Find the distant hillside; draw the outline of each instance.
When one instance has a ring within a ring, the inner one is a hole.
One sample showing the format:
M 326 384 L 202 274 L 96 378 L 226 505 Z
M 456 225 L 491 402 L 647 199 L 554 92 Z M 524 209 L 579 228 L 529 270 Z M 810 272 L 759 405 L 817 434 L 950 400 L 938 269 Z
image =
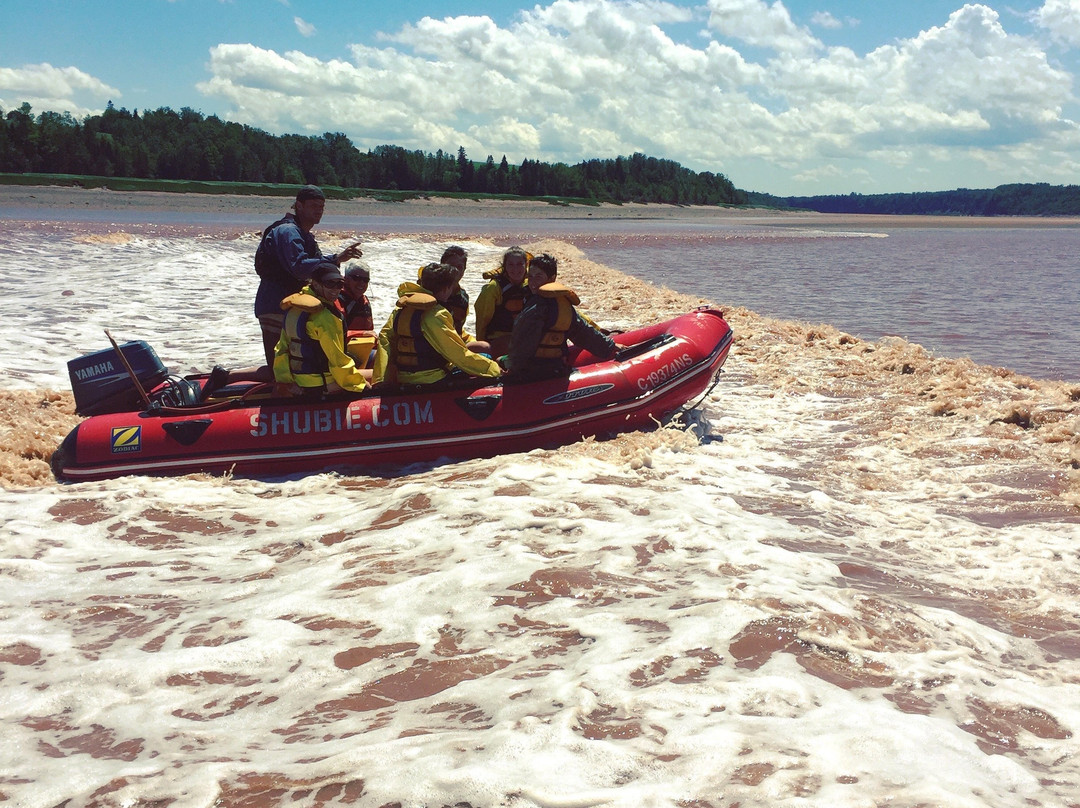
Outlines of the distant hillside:
M 1080 216 L 1080 185 L 1052 186 L 1046 183 L 1010 184 L 982 190 L 958 189 L 953 191 L 864 195 L 854 193 L 842 195 L 780 197 L 752 192 L 747 195 L 750 204 L 787 208 L 795 208 L 831 213 L 891 214 L 900 215 L 1009 216 Z
M 202 189 L 286 187 L 309 183 L 321 185 L 333 196 L 433 194 L 561 199 L 591 204 L 633 202 L 684 205 L 760 206 L 842 213 L 990 216 L 1080 216 L 1080 186 L 1052 186 L 1047 183 L 1002 185 L 994 189 L 864 195 L 781 196 L 743 191 L 722 174 L 691 171 L 676 162 L 640 154 L 587 160 L 571 165 L 526 159 L 519 165 L 508 164 L 507 158 L 473 161 L 460 146 L 456 153 L 437 150 L 434 154 L 387 144 L 360 152 L 344 134 L 327 132 L 320 136 L 276 135 L 184 108 L 177 112 L 165 107 L 141 112 L 115 108 L 111 102 L 103 113 L 76 120 L 69 114 L 46 111 L 35 116 L 29 103 L 0 113 L 0 176 L 0 181 L 29 180 L 36 175 L 65 176 L 69 182 L 142 180 L 163 185 L 199 183 Z
M 194 181 L 206 183 L 315 184 L 348 192 L 372 189 L 391 192 L 446 193 L 572 198 L 595 202 L 632 202 L 709 205 L 743 205 L 747 197 L 722 174 L 691 171 L 672 161 L 637 153 L 612 159 L 591 159 L 572 166 L 526 159 L 519 165 L 510 165 L 505 157 L 476 162 L 460 146 L 455 154 L 438 150 L 433 154 L 384 144 L 362 153 L 343 133 L 325 133 L 320 136 L 276 135 L 184 108 L 179 113 L 167 108 L 140 112 L 116 108 L 110 103 L 104 113 L 77 120 L 70 115 L 46 111 L 34 116 L 28 103 L 0 115 L 0 172 L 19 174 L 86 175 L 101 178 L 133 178 L 158 181 Z

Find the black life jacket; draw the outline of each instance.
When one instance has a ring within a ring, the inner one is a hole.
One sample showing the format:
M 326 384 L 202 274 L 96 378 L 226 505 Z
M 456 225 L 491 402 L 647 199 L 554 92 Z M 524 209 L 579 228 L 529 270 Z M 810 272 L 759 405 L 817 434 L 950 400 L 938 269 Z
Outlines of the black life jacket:
M 464 289 L 460 289 L 448 299 L 443 305 L 450 311 L 453 318 L 454 326 L 459 335 L 463 335 L 465 324 L 469 310 L 469 295 Z
M 289 349 L 290 371 L 300 386 L 306 386 L 302 382 L 312 380 L 301 378 L 305 376 L 322 376 L 323 386 L 332 379 L 329 375 L 330 368 L 328 359 L 319 342 L 308 335 L 306 328 L 308 321 L 312 315 L 317 313 L 321 309 L 310 310 L 291 308 L 286 314 L 283 329 L 289 338 Z M 327 306 L 323 304 L 322 308 L 330 311 L 341 319 L 341 314 L 336 307 Z
M 514 284 L 505 276 L 498 276 L 494 279 L 498 282 L 501 302 L 496 305 L 486 330 L 486 334 L 512 333 L 514 322 L 524 306 L 524 301 L 528 293 L 528 287 L 521 284 Z

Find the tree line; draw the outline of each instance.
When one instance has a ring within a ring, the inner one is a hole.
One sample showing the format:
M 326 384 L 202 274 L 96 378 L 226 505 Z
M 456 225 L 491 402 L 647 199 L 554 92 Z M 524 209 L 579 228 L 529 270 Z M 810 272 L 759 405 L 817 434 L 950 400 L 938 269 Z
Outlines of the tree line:
M 439 150 L 433 154 L 385 144 L 362 153 L 343 133 L 325 133 L 319 136 L 273 135 L 255 128 L 204 115 L 186 107 L 177 112 L 165 107 L 141 113 L 114 107 L 111 101 L 103 113 L 77 120 L 69 114 L 46 111 L 35 116 L 29 103 L 0 115 L 0 172 L 66 174 L 169 180 L 302 184 L 376 190 L 571 197 L 599 201 L 711 205 L 745 205 L 747 196 L 721 174 L 693 172 L 672 161 L 648 157 L 639 153 L 613 159 L 592 159 L 573 165 L 526 160 L 511 166 L 504 155 L 498 163 L 490 154 L 484 162 L 473 162 L 461 146 L 455 155 Z
M 1002 185 L 992 189 L 959 189 L 948 191 L 865 195 L 853 193 L 844 195 L 774 197 L 766 194 L 748 194 L 751 203 L 832 213 L 888 214 L 905 215 L 1024 216 L 1080 216 L 1080 185 L 1054 186 L 1044 183 Z

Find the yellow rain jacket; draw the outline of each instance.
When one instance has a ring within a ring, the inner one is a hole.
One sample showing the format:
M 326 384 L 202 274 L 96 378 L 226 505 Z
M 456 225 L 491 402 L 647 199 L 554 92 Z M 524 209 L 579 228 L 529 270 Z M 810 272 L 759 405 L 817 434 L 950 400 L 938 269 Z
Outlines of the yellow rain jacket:
M 469 309 L 469 294 L 460 286 L 444 305 L 451 313 L 456 330 L 466 344 L 473 341 L 475 337 L 465 330 L 465 325 Z M 417 282 L 421 279 L 424 267 L 420 266 L 417 275 Z
M 285 297 L 280 306 L 286 313 L 281 337 L 276 347 L 273 369 L 275 378 L 279 383 L 294 384 L 302 388 L 323 388 L 330 392 L 341 390 L 360 393 L 368 386 L 351 356 L 346 353 L 342 318 L 333 304 L 320 300 L 308 285 L 301 292 Z
M 524 306 L 524 301 L 528 294 L 527 282 L 523 280 L 520 284 L 514 285 L 500 269 L 497 273 L 483 275 L 489 279 L 479 293 L 475 302 L 476 340 L 488 340 L 493 337 L 509 335 L 512 331 L 514 321 Z
M 499 365 L 492 360 L 468 350 L 461 336 L 455 328 L 452 314 L 422 287 L 415 283 L 405 282 L 398 289 L 399 298 L 396 308 L 380 331 L 373 370 L 373 383 L 429 384 L 444 379 L 452 368 L 457 367 L 469 375 L 485 377 L 497 377 L 502 374 Z

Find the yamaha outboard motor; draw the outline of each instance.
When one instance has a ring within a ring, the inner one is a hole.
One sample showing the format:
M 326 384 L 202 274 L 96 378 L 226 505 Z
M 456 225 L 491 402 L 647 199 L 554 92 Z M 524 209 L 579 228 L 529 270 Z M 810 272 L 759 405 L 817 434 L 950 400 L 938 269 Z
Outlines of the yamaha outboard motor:
M 117 412 L 141 410 L 144 406 L 140 394 L 127 370 L 113 348 L 81 356 L 68 362 L 69 375 L 78 415 L 89 416 Z M 168 372 L 152 347 L 144 341 L 126 342 L 119 347 L 145 391 L 149 391 L 167 379 Z

